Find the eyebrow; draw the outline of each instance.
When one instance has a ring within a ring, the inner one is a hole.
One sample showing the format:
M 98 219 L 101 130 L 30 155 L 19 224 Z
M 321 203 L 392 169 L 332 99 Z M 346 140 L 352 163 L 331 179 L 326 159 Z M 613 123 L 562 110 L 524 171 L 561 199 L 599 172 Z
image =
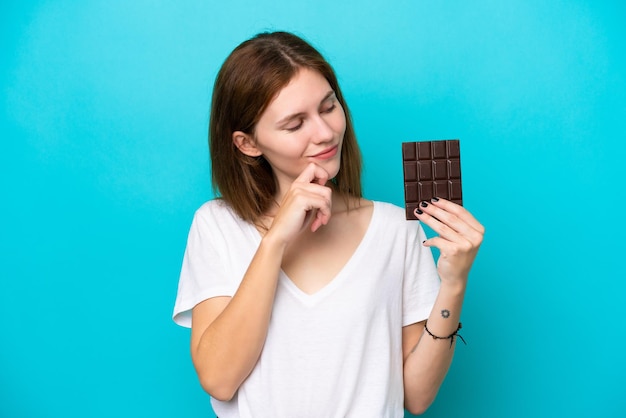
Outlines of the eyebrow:
M 292 120 L 301 117 L 305 115 L 305 113 L 303 112 L 297 112 L 299 113 L 291 114 L 279 120 L 276 124 L 278 126 L 283 125 Z M 330 90 L 323 98 L 320 102 L 321 105 L 323 103 L 332 97 L 336 95 L 334 90 Z

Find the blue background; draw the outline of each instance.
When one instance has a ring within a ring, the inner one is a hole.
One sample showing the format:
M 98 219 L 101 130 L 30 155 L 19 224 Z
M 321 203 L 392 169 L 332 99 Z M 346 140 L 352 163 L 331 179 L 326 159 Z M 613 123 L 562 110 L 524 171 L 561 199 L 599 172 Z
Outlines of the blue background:
M 195 209 L 211 196 L 206 135 L 212 82 L 224 58 L 239 42 L 264 29 L 283 29 L 298 32 L 318 47 L 334 65 L 351 108 L 366 164 L 364 183 L 367 197 L 403 204 L 400 142 L 420 139 L 461 138 L 465 203 L 487 228 L 487 236 L 473 271 L 463 315 L 466 346 L 460 345 L 448 377 L 426 417 L 625 417 L 624 374 L 625 301 L 623 180 L 626 131 L 626 5 L 617 1 L 317 1 L 313 2 L 275 1 L 43 1 L 3 2 L 0 8 L 0 235 L 0 417 L 211 417 L 208 398 L 198 385 L 189 356 L 189 331 L 175 326 L 170 319 L 187 232 Z

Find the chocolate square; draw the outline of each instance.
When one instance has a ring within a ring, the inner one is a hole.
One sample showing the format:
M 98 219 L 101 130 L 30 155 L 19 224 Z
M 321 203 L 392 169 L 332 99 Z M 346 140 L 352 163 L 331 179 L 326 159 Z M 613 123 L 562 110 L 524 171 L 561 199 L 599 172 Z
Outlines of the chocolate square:
M 460 160 L 460 144 L 458 139 L 443 140 L 412 142 L 403 142 L 402 147 L 406 220 L 415 220 L 414 210 L 421 201 L 428 200 L 434 197 L 441 197 L 462 205 L 461 171 Z

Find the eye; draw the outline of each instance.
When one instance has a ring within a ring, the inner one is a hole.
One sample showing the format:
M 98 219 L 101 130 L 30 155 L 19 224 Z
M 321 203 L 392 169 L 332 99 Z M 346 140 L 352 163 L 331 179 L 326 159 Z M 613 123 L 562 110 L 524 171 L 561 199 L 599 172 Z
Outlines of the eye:
M 303 124 L 303 120 L 301 118 L 290 125 L 284 128 L 286 131 L 290 132 L 294 132 L 301 128 Z
M 322 113 L 331 113 L 336 107 L 336 103 L 334 102 L 333 101 L 330 105 L 322 109 Z

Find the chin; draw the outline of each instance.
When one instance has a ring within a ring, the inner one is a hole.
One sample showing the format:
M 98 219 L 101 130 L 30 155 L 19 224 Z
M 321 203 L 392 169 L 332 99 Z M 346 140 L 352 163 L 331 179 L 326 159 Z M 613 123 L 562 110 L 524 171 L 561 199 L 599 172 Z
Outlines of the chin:
M 327 171 L 329 175 L 329 179 L 331 179 L 337 176 L 339 172 L 340 168 L 340 162 L 339 157 L 338 159 L 333 161 L 329 161 L 327 167 L 326 165 L 322 165 Z

